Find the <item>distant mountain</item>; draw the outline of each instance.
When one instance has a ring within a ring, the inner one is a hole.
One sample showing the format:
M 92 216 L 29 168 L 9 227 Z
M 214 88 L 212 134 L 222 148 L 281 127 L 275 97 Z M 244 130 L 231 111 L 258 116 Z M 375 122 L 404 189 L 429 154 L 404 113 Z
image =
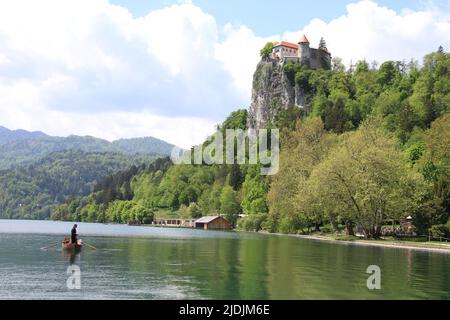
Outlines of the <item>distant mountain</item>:
M 44 133 L 39 131 L 31 132 L 24 130 L 18 129 L 20 130 L 10 130 L 2 126 L 0 126 L 0 144 L 2 144 L 13 141 L 32 139 L 35 139 L 47 137 L 48 136 Z
M 143 138 L 122 139 L 112 142 L 112 145 L 117 152 L 123 152 L 129 154 L 146 154 L 164 156 L 170 155 L 172 149 L 175 146 L 164 141 L 151 137 L 145 137 Z
M 137 166 L 141 167 L 154 161 L 150 157 L 126 155 L 122 153 L 104 152 L 89 153 L 78 150 L 68 150 L 52 153 L 30 165 L 0 171 L 0 218 L 33 219 L 45 219 L 50 216 L 51 208 L 76 197 L 86 196 L 92 192 L 94 185 L 109 176 L 121 170 L 137 170 Z
M 0 126 L 0 170 L 11 168 L 11 167 L 31 164 L 41 159 L 51 153 L 69 150 L 77 150 L 85 152 L 115 152 L 127 155 L 141 155 L 155 157 L 161 157 L 170 155 L 173 145 L 158 139 L 151 137 L 127 139 L 123 139 L 112 142 L 94 137 L 84 136 L 54 137 L 41 132 L 30 132 L 23 130 L 10 130 Z

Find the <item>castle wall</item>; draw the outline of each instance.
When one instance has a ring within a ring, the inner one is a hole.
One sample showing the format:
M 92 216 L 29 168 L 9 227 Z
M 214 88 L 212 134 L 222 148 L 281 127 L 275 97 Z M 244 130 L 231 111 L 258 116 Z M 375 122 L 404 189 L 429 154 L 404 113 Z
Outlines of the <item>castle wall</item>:
M 310 49 L 309 44 L 305 44 L 299 44 L 299 48 L 298 55 L 301 61 L 301 63 L 306 64 L 308 64 L 310 59 Z
M 317 69 L 319 67 L 319 63 L 318 58 L 319 57 L 318 50 L 316 49 L 310 49 L 310 55 L 309 64 L 310 68 L 315 69 Z
M 273 56 L 281 59 L 285 57 L 294 57 L 298 55 L 298 50 L 296 49 L 280 46 L 277 46 L 279 47 L 274 48 L 273 52 Z
M 283 63 L 289 63 L 291 62 L 296 63 L 300 63 L 300 58 L 296 56 L 292 57 L 284 57 L 283 59 Z
M 299 43 L 297 49 L 287 46 L 282 43 L 274 48 L 272 54 L 272 58 L 276 60 L 278 59 L 280 64 L 285 64 L 290 62 L 299 63 L 308 67 L 312 69 L 329 69 L 331 66 L 331 54 L 325 50 L 310 48 L 309 43 Z M 294 43 L 289 45 L 294 46 Z

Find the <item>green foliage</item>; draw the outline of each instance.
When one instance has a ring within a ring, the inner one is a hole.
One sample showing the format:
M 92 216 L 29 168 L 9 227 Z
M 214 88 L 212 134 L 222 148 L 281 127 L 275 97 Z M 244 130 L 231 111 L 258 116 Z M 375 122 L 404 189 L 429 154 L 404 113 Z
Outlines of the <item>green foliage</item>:
M 227 129 L 240 129 L 245 130 L 246 128 L 247 118 L 248 114 L 247 110 L 243 109 L 232 112 L 223 123 L 221 127 L 223 131 Z
M 426 145 L 426 149 L 422 157 L 418 163 L 418 168 L 423 174 L 425 178 L 433 184 L 435 200 L 433 201 L 437 201 L 442 208 L 448 218 L 450 215 L 450 114 L 448 113 L 442 116 L 432 123 L 431 128 L 424 133 L 424 140 Z
M 280 233 L 287 234 L 297 234 L 309 225 L 302 215 L 290 215 L 288 216 L 284 216 L 280 218 L 280 220 L 278 229 Z
M 320 118 L 314 118 L 306 121 L 298 122 L 297 126 L 295 131 L 285 133 L 282 139 L 283 143 L 280 156 L 280 169 L 278 174 L 272 178 L 272 181 L 268 195 L 269 215 L 264 227 L 269 231 L 274 232 L 276 231 L 281 232 L 296 233 L 304 229 L 321 223 L 322 219 L 322 212 L 316 210 L 314 206 L 317 200 L 310 201 L 300 208 L 298 204 L 303 203 L 304 198 L 309 192 L 306 182 L 314 167 L 322 161 L 327 155 L 330 149 L 335 144 L 336 136 L 326 131 Z
M 297 122 L 297 120 L 301 119 L 304 114 L 304 112 L 301 108 L 295 107 L 288 107 L 288 108 L 280 110 L 276 115 L 274 120 L 273 121 L 273 127 L 276 128 L 283 128 L 291 130 L 294 130 Z
M 442 52 L 438 52 L 427 55 L 424 60 L 424 65 L 416 81 L 411 99 L 411 103 L 421 122 L 424 127 L 428 127 L 436 118 L 450 111 L 450 54 Z
M 247 214 L 256 214 L 267 213 L 268 209 L 266 201 L 266 195 L 268 191 L 268 186 L 267 182 L 264 177 L 260 175 L 260 170 L 259 166 L 251 166 L 247 172 L 242 188 L 242 201 L 241 205 L 244 213 Z
M 55 206 L 76 197 L 89 195 L 94 189 L 94 184 L 107 176 L 132 165 L 134 161 L 128 157 L 117 153 L 88 153 L 76 151 L 65 151 L 51 154 L 47 157 L 31 165 L 10 170 L 0 172 L 0 217 L 7 218 L 45 219 L 49 217 L 51 209 Z
M 419 141 L 409 146 L 409 148 L 405 151 L 406 153 L 409 161 L 413 164 L 414 164 L 419 160 L 420 160 L 425 152 L 426 148 L 425 142 L 421 141 Z
M 31 133 L 11 136 L 11 133 L 0 131 L 0 170 L 7 169 L 13 167 L 29 165 L 46 157 L 50 154 L 57 152 L 68 151 L 77 151 L 89 153 L 120 153 L 128 157 L 132 156 L 137 162 L 150 156 L 166 156 L 170 155 L 173 145 L 154 138 L 125 139 L 112 142 L 96 138 L 90 137 L 68 136 L 70 137 L 53 137 L 37 133 L 33 135 Z
M 197 219 L 203 216 L 202 210 L 201 210 L 200 206 L 199 206 L 195 203 L 191 203 L 188 208 L 188 213 L 191 219 L 192 218 Z
M 231 186 L 225 186 L 222 191 L 220 198 L 220 213 L 225 216 L 225 217 L 233 226 L 236 222 L 238 217 L 241 212 L 241 208 L 239 203 L 238 196 L 237 192 L 233 190 Z
M 147 208 L 139 204 L 132 201 L 116 200 L 110 203 L 106 211 L 106 221 L 118 223 L 148 223 L 153 221 L 153 212 Z M 88 221 L 93 221 L 95 214 L 93 211 L 92 217 L 88 217 Z M 99 221 L 99 219 L 96 220 Z
M 220 197 L 224 183 L 225 182 L 220 179 L 214 182 L 212 186 L 205 190 L 200 197 L 198 203 L 201 208 L 203 213 L 210 214 L 214 215 L 219 213 L 220 207 Z
M 148 193 L 148 189 L 141 187 L 136 190 L 136 177 L 149 176 L 150 181 L 154 182 L 167 170 L 171 163 L 169 158 L 161 158 L 151 163 L 142 165 L 140 167 L 132 166 L 125 170 L 119 171 L 102 179 L 93 186 L 93 192 L 85 197 L 78 197 L 62 205 L 53 208 L 51 218 L 55 220 L 71 220 L 93 222 L 104 222 L 109 221 L 123 223 L 152 221 L 153 212 L 153 206 L 149 206 L 147 201 L 143 200 Z M 128 210 L 132 212 L 124 212 Z
M 344 72 L 345 70 L 345 65 L 343 63 L 342 59 L 338 57 L 334 57 L 332 60 L 332 70 L 335 72 Z
M 153 219 L 154 212 L 177 212 L 184 218 L 196 218 L 206 215 L 221 214 L 242 230 L 278 232 L 295 234 L 316 231 L 331 231 L 344 224 L 351 235 L 355 226 L 362 227 L 367 237 L 379 237 L 385 221 L 412 215 L 419 234 L 447 232 L 443 226 L 449 220 L 450 204 L 450 176 L 449 55 L 443 51 L 426 56 L 422 69 L 413 61 L 409 64 L 389 60 L 378 67 L 361 60 L 347 72 L 341 61 L 333 59 L 333 70 L 312 70 L 293 63 L 286 64 L 283 71 L 290 83 L 303 93 L 304 108 L 290 107 L 282 110 L 279 100 L 269 101 L 276 113 L 270 126 L 282 129 L 280 168 L 278 175 L 262 178 L 257 165 L 190 165 L 172 166 L 168 159 L 161 159 L 150 165 L 134 166 L 129 162 L 123 167 L 105 172 L 94 166 L 99 172 L 92 181 L 91 173 L 78 170 L 54 179 L 67 181 L 67 185 L 56 184 L 47 192 L 41 192 L 42 183 L 25 178 L 33 175 L 36 168 L 21 175 L 20 170 L 0 175 L 0 182 L 7 186 L 0 193 L 0 212 L 6 217 L 46 217 L 51 208 L 53 219 L 129 223 L 139 223 Z M 223 132 L 227 129 L 247 129 L 247 110 L 236 110 L 218 128 Z M 254 77 L 257 87 L 272 65 L 260 63 Z M 145 149 L 145 143 L 136 139 L 128 151 L 126 143 L 117 143 L 128 152 Z M 263 58 L 269 58 L 273 44 L 268 44 L 262 52 Z M 38 176 L 44 181 L 44 174 L 52 177 L 50 166 Z M 89 183 L 78 183 L 80 176 Z M 245 218 L 237 219 L 240 213 L 245 213 Z
M 327 129 L 339 133 L 354 129 L 371 116 L 376 115 L 383 117 L 383 126 L 395 135 L 402 144 L 406 143 L 417 128 L 427 129 L 435 119 L 449 111 L 450 97 L 450 55 L 442 51 L 425 56 L 423 69 L 419 69 L 416 62 L 412 61 L 408 64 L 398 61 L 389 61 L 382 63 L 378 69 L 372 67 L 365 61 L 360 61 L 347 72 L 338 58 L 333 60 L 333 70 L 312 70 L 294 63 L 289 63 L 284 66 L 284 71 L 290 82 L 300 88 L 306 100 L 305 110 L 309 111 L 310 116 L 317 116 L 321 117 Z
M 296 77 L 296 74 L 302 70 L 302 68 L 300 64 L 291 62 L 289 63 L 288 63 L 283 66 L 283 70 L 291 84 L 294 85 Z
M 241 230 L 248 231 L 257 232 L 263 229 L 263 225 L 266 219 L 267 219 L 267 215 L 265 214 L 254 214 L 245 217 L 240 220 L 239 219 L 238 228 Z
M 382 64 L 379 69 L 378 72 L 377 82 L 381 88 L 391 87 L 398 82 L 401 78 L 400 67 L 401 65 L 398 61 L 397 63 L 393 61 L 387 61 Z
M 142 138 L 138 138 L 124 139 L 117 140 L 112 142 L 110 148 L 116 151 L 131 155 L 137 154 L 157 156 L 166 156 L 170 155 L 172 150 L 174 146 L 162 140 L 151 137 L 146 137 Z
M 388 219 L 400 219 L 405 212 L 416 212 L 422 210 L 421 205 L 431 192 L 429 187 L 417 172 L 408 166 L 400 147 L 393 138 L 388 135 L 380 125 L 380 119 L 368 121 L 355 132 L 343 134 L 338 140 L 327 132 L 320 120 L 315 119 L 299 125 L 297 131 L 285 137 L 280 162 L 280 173 L 273 179 L 268 197 L 271 219 L 276 225 L 275 230 L 285 233 L 297 233 L 313 227 L 317 230 L 325 222 L 341 221 L 347 225 L 357 224 L 361 226 L 368 237 L 379 237 L 383 223 Z
M 269 42 L 260 50 L 260 54 L 261 58 L 266 59 L 268 59 L 271 55 L 274 47 L 276 43 L 272 42 Z
M 430 233 L 432 237 L 437 238 L 445 238 L 450 237 L 450 231 L 448 226 L 444 224 L 439 224 L 441 225 L 433 225 L 430 230 Z

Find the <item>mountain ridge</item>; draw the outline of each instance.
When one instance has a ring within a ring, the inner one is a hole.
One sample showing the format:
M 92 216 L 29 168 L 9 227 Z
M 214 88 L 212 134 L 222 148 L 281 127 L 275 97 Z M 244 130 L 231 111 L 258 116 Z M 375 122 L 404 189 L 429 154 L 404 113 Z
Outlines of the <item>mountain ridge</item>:
M 122 170 L 129 170 L 147 165 L 153 162 L 154 158 L 141 156 L 130 156 L 122 153 L 106 152 L 85 152 L 78 150 L 66 150 L 48 154 L 44 157 L 28 165 L 13 167 L 7 170 L 0 170 L 0 218 L 46 219 L 50 216 L 51 208 L 56 205 L 62 204 L 70 199 L 90 194 L 97 183 Z
M 174 145 L 162 139 L 151 136 L 147 136 L 127 138 L 120 138 L 110 141 L 106 139 L 96 137 L 92 135 L 83 135 L 71 134 L 67 136 L 50 135 L 42 131 L 31 131 L 23 129 L 10 129 L 4 126 L 0 125 L 0 144 L 3 144 L 1 139 L 5 136 L 12 136 L 11 140 L 17 140 L 21 139 L 21 134 L 26 136 L 24 140 L 35 138 L 49 137 L 50 138 L 59 138 L 64 139 L 76 137 L 77 138 L 91 138 L 100 140 L 108 142 L 113 144 L 120 141 L 136 140 L 145 139 L 153 139 L 156 141 L 160 141 L 172 145 Z
M 171 150 L 176 146 L 160 139 L 149 136 L 136 138 L 124 139 L 119 139 L 111 142 L 107 140 L 90 136 L 84 136 L 72 135 L 65 137 L 51 136 L 39 131 L 32 132 L 20 129 L 18 130 L 13 130 L 0 126 L 0 170 L 18 166 L 31 164 L 54 152 L 70 150 L 77 150 L 85 152 L 117 152 L 126 155 L 140 155 L 156 157 L 162 157 L 170 155 Z
M 29 131 L 22 129 L 12 130 L 0 125 L 0 144 L 1 144 L 16 140 L 22 140 L 40 138 L 48 136 L 48 135 L 43 132 L 39 131 Z

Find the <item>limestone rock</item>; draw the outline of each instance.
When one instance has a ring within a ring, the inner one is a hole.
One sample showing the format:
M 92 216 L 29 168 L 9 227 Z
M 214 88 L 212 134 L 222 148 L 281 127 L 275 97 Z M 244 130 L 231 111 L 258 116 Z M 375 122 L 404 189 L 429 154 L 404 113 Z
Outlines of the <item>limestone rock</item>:
M 259 62 L 253 78 L 252 100 L 249 112 L 247 123 L 248 127 L 259 130 L 267 127 L 275 117 L 278 112 L 289 107 L 302 107 L 304 104 L 304 95 L 298 87 L 289 80 L 283 70 L 283 66 L 278 60 L 270 59 L 266 59 Z

